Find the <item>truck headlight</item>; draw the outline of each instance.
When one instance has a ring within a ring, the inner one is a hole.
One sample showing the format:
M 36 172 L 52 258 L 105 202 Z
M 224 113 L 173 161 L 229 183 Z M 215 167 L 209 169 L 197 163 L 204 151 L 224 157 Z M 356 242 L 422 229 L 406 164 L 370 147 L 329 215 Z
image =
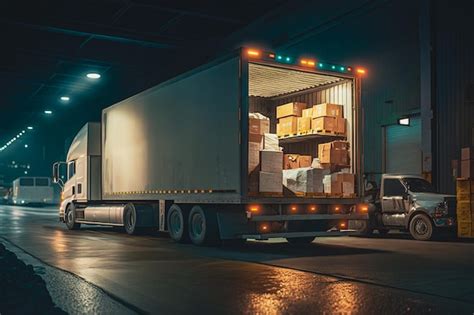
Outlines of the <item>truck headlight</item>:
M 440 202 L 436 207 L 434 212 L 433 215 L 435 217 L 440 217 L 444 216 L 448 214 L 448 207 L 446 202 Z

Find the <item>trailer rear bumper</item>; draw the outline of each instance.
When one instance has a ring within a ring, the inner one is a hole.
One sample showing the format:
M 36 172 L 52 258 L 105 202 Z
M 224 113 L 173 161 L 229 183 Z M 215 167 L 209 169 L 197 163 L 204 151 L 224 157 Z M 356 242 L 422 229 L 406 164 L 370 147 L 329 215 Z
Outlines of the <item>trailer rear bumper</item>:
M 272 238 L 289 238 L 312 237 L 329 237 L 344 236 L 357 235 L 361 235 L 361 233 L 357 231 L 353 230 L 349 230 L 341 231 L 333 230 L 335 231 L 311 232 L 291 232 L 273 233 L 251 234 L 245 234 L 241 235 L 241 239 L 245 239 L 266 240 Z

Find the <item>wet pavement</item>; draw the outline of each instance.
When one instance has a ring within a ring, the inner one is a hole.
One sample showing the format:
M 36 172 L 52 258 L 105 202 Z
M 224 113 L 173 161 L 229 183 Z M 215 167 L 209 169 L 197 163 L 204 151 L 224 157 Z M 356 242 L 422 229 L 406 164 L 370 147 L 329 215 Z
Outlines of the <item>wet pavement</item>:
M 249 242 L 242 246 L 226 246 L 214 248 L 198 248 L 191 245 L 174 244 L 166 236 L 158 235 L 129 236 L 106 227 L 85 227 L 78 231 L 69 231 L 57 221 L 56 209 L 17 207 L 0 205 L 0 236 L 51 266 L 70 272 L 101 288 L 115 300 L 130 307 L 130 312 L 166 313 L 285 314 L 339 314 L 343 313 L 366 314 L 395 314 L 412 313 L 444 314 L 449 313 L 474 314 L 474 243 L 453 241 L 435 242 L 417 242 L 399 234 L 389 235 L 387 239 L 346 237 L 317 239 L 310 247 L 296 248 L 281 240 L 266 242 Z M 84 298 L 94 301 L 86 289 Z

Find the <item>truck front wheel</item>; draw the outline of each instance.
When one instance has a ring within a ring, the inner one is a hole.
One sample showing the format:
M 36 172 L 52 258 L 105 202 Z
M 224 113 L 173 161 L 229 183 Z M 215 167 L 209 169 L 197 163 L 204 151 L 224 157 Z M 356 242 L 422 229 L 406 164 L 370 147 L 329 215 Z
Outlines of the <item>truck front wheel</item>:
M 181 207 L 175 204 L 173 204 L 168 211 L 167 218 L 167 226 L 169 234 L 172 240 L 183 243 L 188 241 L 188 226 L 187 217 L 188 213 L 187 209 Z
M 433 234 L 433 229 L 434 231 L 433 225 L 429 217 L 424 214 L 418 214 L 414 216 L 410 222 L 409 226 L 409 230 L 412 237 L 417 240 L 426 241 L 431 239 Z
M 66 225 L 69 230 L 76 230 L 80 228 L 81 224 L 79 223 L 75 223 L 75 209 L 74 205 L 71 204 L 67 206 L 65 213 L 65 221 Z
M 216 212 L 212 209 L 208 208 L 204 209 L 200 206 L 193 206 L 190 212 L 188 225 L 189 227 L 189 236 L 192 242 L 196 245 L 212 245 L 216 244 L 219 240 L 219 234 L 217 220 L 217 216 Z

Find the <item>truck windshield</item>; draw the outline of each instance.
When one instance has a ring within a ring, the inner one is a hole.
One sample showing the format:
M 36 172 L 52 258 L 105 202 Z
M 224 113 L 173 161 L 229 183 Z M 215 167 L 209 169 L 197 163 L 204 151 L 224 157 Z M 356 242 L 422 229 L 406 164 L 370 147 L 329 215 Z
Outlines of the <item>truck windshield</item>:
M 423 179 L 419 178 L 405 178 L 403 179 L 404 183 L 409 190 L 413 192 L 434 192 L 434 189 L 431 184 L 427 181 Z

